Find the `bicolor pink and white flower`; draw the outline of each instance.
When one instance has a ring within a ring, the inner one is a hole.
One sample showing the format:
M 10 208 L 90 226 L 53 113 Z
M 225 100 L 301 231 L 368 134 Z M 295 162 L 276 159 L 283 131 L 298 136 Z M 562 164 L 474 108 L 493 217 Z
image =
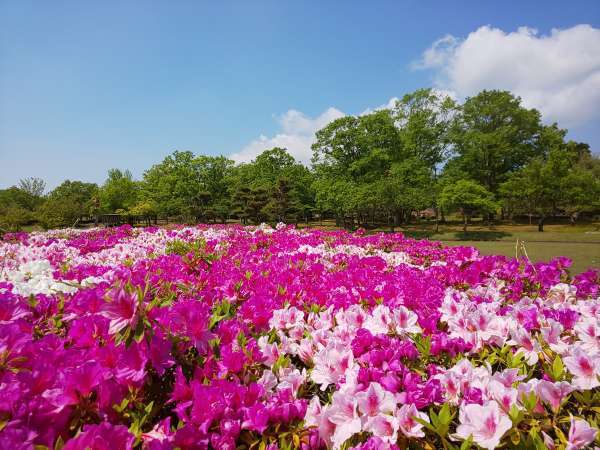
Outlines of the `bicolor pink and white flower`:
M 456 431 L 455 436 L 460 439 L 465 440 L 471 437 L 476 444 L 485 449 L 491 450 L 496 448 L 499 444 L 504 434 L 512 427 L 512 423 L 510 419 L 501 409 L 496 401 L 489 401 L 483 405 L 473 404 L 462 405 L 459 410 L 459 425 Z
M 600 374 L 600 360 L 599 356 L 587 354 L 581 346 L 577 346 L 572 349 L 569 355 L 563 359 L 565 365 L 569 371 L 574 376 L 572 384 L 575 388 L 582 390 L 588 390 L 600 386 L 599 376 Z

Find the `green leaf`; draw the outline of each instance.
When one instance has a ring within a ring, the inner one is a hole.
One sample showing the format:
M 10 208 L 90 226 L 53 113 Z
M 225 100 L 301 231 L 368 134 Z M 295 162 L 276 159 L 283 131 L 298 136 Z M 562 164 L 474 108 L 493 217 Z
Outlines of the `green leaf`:
M 559 381 L 563 376 L 564 370 L 564 366 L 562 361 L 559 355 L 557 355 L 554 360 L 552 366 L 552 375 L 555 381 Z
M 473 443 L 473 441 L 472 436 L 469 436 L 467 440 L 464 441 L 461 445 L 460 450 L 468 450 L 472 447 Z
M 424 426 L 424 427 L 437 434 L 437 431 L 432 424 L 428 422 L 423 419 L 416 417 L 412 418 L 417 422 Z

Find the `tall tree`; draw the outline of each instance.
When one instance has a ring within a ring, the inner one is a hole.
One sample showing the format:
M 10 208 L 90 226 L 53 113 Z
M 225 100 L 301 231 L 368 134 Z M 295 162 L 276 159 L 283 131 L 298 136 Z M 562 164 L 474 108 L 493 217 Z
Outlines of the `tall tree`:
M 511 173 L 521 168 L 532 158 L 541 152 L 538 145 L 541 129 L 540 114 L 537 110 L 524 108 L 521 104 L 521 99 L 506 91 L 484 90 L 475 96 L 467 99 L 461 108 L 454 122 L 451 137 L 456 156 L 450 167 L 467 175 L 493 193 L 496 194 L 501 183 L 506 180 Z
M 20 180 L 19 184 L 19 188 L 30 195 L 34 197 L 42 197 L 46 189 L 46 185 L 45 181 L 40 178 L 32 177 L 28 177 Z
M 100 196 L 101 208 L 110 213 L 113 213 L 121 210 L 126 211 L 132 208 L 138 202 L 139 188 L 138 183 L 134 180 L 132 175 L 129 170 L 122 171 L 118 169 L 110 169 L 106 180 L 100 190 Z

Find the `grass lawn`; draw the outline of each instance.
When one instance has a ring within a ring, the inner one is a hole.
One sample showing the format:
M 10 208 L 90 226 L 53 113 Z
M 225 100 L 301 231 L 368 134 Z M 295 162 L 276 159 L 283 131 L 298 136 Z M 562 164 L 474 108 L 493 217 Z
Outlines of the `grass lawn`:
M 415 224 L 395 229 L 410 237 L 440 241 L 447 245 L 462 246 L 472 246 L 478 248 L 485 255 L 497 254 L 511 257 L 515 257 L 515 246 L 517 239 L 524 243 L 528 256 L 534 261 L 547 261 L 558 256 L 566 256 L 573 260 L 571 268 L 572 274 L 577 274 L 591 268 L 600 268 L 600 223 L 583 223 L 574 225 L 564 224 L 549 224 L 544 227 L 545 231 L 541 233 L 537 231 L 537 225 L 513 224 L 499 224 L 490 227 L 480 222 L 475 222 L 469 226 L 466 233 L 462 232 L 462 225 L 457 221 L 439 225 L 439 232 L 435 232 L 434 224 L 430 223 Z M 325 221 L 322 226 L 318 223 L 313 223 L 309 226 L 325 229 L 336 229 L 335 222 Z M 368 232 L 389 231 L 389 228 L 376 228 Z
M 575 274 L 580 273 L 590 268 L 600 268 L 600 243 L 593 244 L 591 243 L 575 242 L 567 243 L 525 241 L 525 247 L 529 258 L 533 261 L 547 261 L 558 256 L 565 256 L 573 260 L 570 273 Z M 515 257 L 515 241 L 511 242 L 506 240 L 498 241 L 449 241 L 441 240 L 444 244 L 456 246 L 469 246 L 476 247 L 483 254 L 488 255 L 497 254 L 511 257 Z

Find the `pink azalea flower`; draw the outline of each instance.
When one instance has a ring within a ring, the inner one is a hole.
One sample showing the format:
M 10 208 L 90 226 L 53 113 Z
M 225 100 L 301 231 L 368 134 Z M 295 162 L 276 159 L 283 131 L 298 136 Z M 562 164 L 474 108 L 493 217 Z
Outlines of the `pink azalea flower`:
M 600 325 L 598 320 L 594 317 L 582 318 L 576 325 L 575 328 L 579 338 L 582 342 L 582 348 L 590 353 L 597 354 L 600 352 Z
M 494 399 L 501 407 L 504 411 L 509 412 L 512 406 L 517 404 L 518 393 L 517 389 L 511 387 L 507 387 L 498 381 L 492 380 L 489 384 L 487 390 L 490 398 Z
M 351 350 L 338 347 L 328 347 L 320 351 L 316 354 L 314 359 L 315 367 L 312 369 L 311 376 L 312 381 L 321 386 L 321 390 L 325 390 L 329 385 L 337 383 L 340 378 L 345 375 L 346 371 L 353 366 L 354 362 Z
M 110 295 L 108 302 L 104 305 L 100 314 L 109 319 L 110 320 L 109 329 L 109 334 L 115 334 L 117 333 L 127 326 L 132 326 L 137 322 L 138 304 L 138 299 L 133 295 L 126 292 L 124 288 L 120 287 L 113 290 Z
M 569 356 L 563 359 L 565 365 L 569 371 L 574 377 L 572 384 L 576 389 L 587 390 L 600 386 L 600 381 L 597 379 L 600 374 L 600 363 L 599 358 L 588 354 L 580 347 L 575 347 Z
M 63 448 L 65 450 L 77 450 L 81 449 L 104 450 L 132 450 L 135 439 L 135 436 L 131 434 L 125 426 L 121 425 L 114 425 L 104 422 L 98 425 L 85 425 L 82 432 L 77 436 L 67 442 Z
M 569 344 L 562 339 L 561 335 L 564 329 L 564 327 L 558 322 L 552 319 L 548 319 L 548 324 L 540 328 L 541 333 L 543 338 L 548 344 L 553 351 L 561 355 L 565 354 L 569 348 Z
M 357 400 L 355 396 L 337 391 L 333 395 L 333 399 L 330 411 L 329 421 L 336 425 L 335 430 L 331 438 L 334 449 L 339 449 L 345 441 L 357 433 L 361 432 L 362 428 L 362 422 L 357 410 Z
M 497 402 L 493 401 L 489 401 L 483 405 L 474 404 L 462 405 L 459 411 L 459 419 L 460 423 L 457 428 L 455 436 L 463 440 L 465 440 L 472 436 L 473 441 L 482 448 L 490 450 L 494 449 L 498 446 L 503 435 L 512 427 L 512 423 L 508 416 L 501 410 Z
M 369 416 L 374 416 L 381 413 L 393 413 L 396 408 L 396 401 L 391 393 L 383 389 L 379 383 L 371 382 L 367 390 L 357 393 L 356 397 L 358 401 L 358 406 L 361 412 Z
M 332 409 L 331 407 L 323 407 L 320 403 L 319 398 L 316 396 L 311 399 L 309 403 L 304 420 L 307 427 L 316 427 L 320 438 L 326 443 L 330 444 L 333 435 L 336 430 L 336 424 L 331 421 Z
M 542 431 L 542 433 L 543 441 L 546 446 L 548 450 L 555 450 L 556 448 L 554 441 L 546 432 Z
M 422 331 L 420 326 L 417 324 L 418 320 L 418 316 L 414 312 L 403 306 L 398 306 L 400 307 L 395 308 L 392 313 L 395 324 L 396 332 L 401 333 L 419 333 Z
M 571 415 L 571 426 L 569 432 L 566 450 L 578 450 L 586 447 L 595 440 L 598 430 L 598 429 L 591 427 L 588 422 L 582 419 L 576 419 Z
M 399 421 L 399 427 L 401 432 L 406 436 L 410 438 L 418 438 L 426 436 L 422 430 L 423 425 L 415 420 L 416 417 L 423 420 L 429 422 L 429 417 L 425 413 L 418 411 L 414 404 L 409 405 L 403 405 L 398 411 L 396 415 Z
M 507 342 L 509 345 L 518 346 L 516 355 L 523 354 L 528 365 L 535 365 L 538 361 L 539 356 L 538 355 L 541 350 L 539 343 L 531 335 L 526 329 L 518 325 L 512 328 L 511 333 L 512 339 Z
M 558 382 L 554 383 L 546 380 L 541 380 L 536 387 L 536 391 L 540 398 L 550 406 L 554 412 L 558 412 L 561 404 L 568 394 L 572 392 L 573 388 L 569 382 Z
M 399 420 L 397 417 L 383 414 L 378 414 L 374 416 L 368 417 L 363 427 L 364 431 L 370 432 L 377 437 L 388 443 L 392 443 L 396 442 L 398 438 Z

